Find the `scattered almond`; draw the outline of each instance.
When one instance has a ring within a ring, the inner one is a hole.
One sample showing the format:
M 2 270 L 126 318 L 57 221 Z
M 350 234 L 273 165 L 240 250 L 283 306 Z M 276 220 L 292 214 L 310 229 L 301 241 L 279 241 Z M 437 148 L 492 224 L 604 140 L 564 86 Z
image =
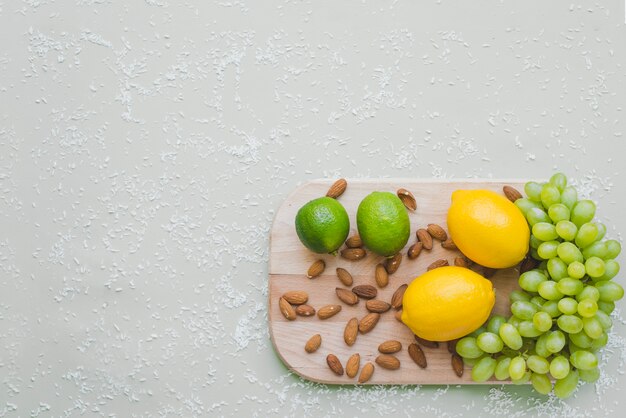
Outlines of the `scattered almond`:
M 404 294 L 408 286 L 407 284 L 403 284 L 398 287 L 398 288 L 394 293 L 392 296 L 391 301 L 391 305 L 394 309 L 398 309 L 402 307 L 403 299 Z
M 359 248 L 363 246 L 362 240 L 358 234 L 357 234 L 348 238 L 345 242 L 346 246 L 349 248 Z
M 342 283 L 343 285 L 348 286 L 352 286 L 353 282 L 353 279 L 351 274 L 346 270 L 342 268 L 336 268 L 336 273 L 339 279 Z
M 341 311 L 341 305 L 326 305 L 318 310 L 317 314 L 318 318 L 323 320 L 331 317 L 335 315 Z
M 310 279 L 317 277 L 322 274 L 325 268 L 325 263 L 322 259 L 318 259 L 310 266 L 307 272 L 307 277 Z
M 378 313 L 383 313 L 388 311 L 391 307 L 391 305 L 386 302 L 382 301 L 383 300 L 371 299 L 373 300 L 368 300 L 366 303 L 366 309 L 371 312 Z
M 414 259 L 418 257 L 421 252 L 423 247 L 423 243 L 421 242 L 417 242 L 410 246 L 407 254 L 409 259 L 413 260 Z
M 420 344 L 428 348 L 437 348 L 439 347 L 439 343 L 435 341 L 426 340 L 416 335 L 414 335 L 415 340 Z
M 427 267 L 427 271 L 428 271 L 441 267 L 448 266 L 449 264 L 448 260 L 444 259 L 439 259 L 432 263 Z
M 296 318 L 296 314 L 294 309 L 292 306 L 285 298 L 281 297 L 279 300 L 279 308 L 284 317 L 289 320 L 295 320 Z
M 469 266 L 469 264 L 464 257 L 456 257 L 454 260 L 454 265 L 456 266 L 468 268 Z
M 394 313 L 394 315 L 395 319 L 400 322 L 403 323 L 401 318 L 402 316 L 402 310 L 399 310 Z
M 400 362 L 398 358 L 392 355 L 386 354 L 381 354 L 375 360 L 378 365 L 386 369 L 391 370 L 395 370 L 399 368 L 400 366 Z
M 456 345 L 459 339 L 457 339 L 453 340 L 447 341 L 447 347 L 448 351 L 452 354 L 455 354 L 456 352 Z
M 412 211 L 416 210 L 417 206 L 415 197 L 414 196 L 411 192 L 406 189 L 402 188 L 401 188 L 397 190 L 397 194 L 400 199 L 407 209 L 411 210 Z
M 486 278 L 490 278 L 494 276 L 497 271 L 497 269 L 495 269 L 487 267 L 483 267 L 483 276 Z
M 327 197 L 330 197 L 335 199 L 342 195 L 345 191 L 347 187 L 347 181 L 343 178 L 341 178 L 333 183 L 328 190 L 326 194 Z
M 366 253 L 364 249 L 360 248 L 345 248 L 340 251 L 340 255 L 344 258 L 353 261 L 357 261 L 363 259 L 366 255 Z
M 347 345 L 351 346 L 355 343 L 358 333 L 359 322 L 357 318 L 351 318 L 346 325 L 344 329 L 344 340 Z
M 377 290 L 374 286 L 370 285 L 358 285 L 352 288 L 352 292 L 354 293 L 361 298 L 366 299 L 372 299 L 376 297 L 377 295 Z
M 339 299 L 343 302 L 348 305 L 354 305 L 358 303 L 359 299 L 357 295 L 351 291 L 347 289 L 337 287 L 336 290 L 336 294 Z
M 316 351 L 320 347 L 322 340 L 321 335 L 319 334 L 315 334 L 307 341 L 304 348 L 307 353 L 312 353 Z
M 440 226 L 436 224 L 428 224 L 427 229 L 428 233 L 435 239 L 440 240 L 438 241 L 443 241 L 447 240 L 448 237 L 446 231 Z
M 503 187 L 503 191 L 508 200 L 512 202 L 514 202 L 522 197 L 521 193 L 518 190 L 511 186 L 506 185 Z
M 401 263 L 402 259 L 402 253 L 398 253 L 393 256 L 386 259 L 383 264 L 388 274 L 391 275 L 395 273 L 398 269 Z
M 423 369 L 427 367 L 427 363 L 426 358 L 423 351 L 419 346 L 419 345 L 415 343 L 411 343 L 408 347 L 408 353 L 411 358 L 419 367 Z
M 449 238 L 444 241 L 441 244 L 442 247 L 448 250 L 456 250 L 457 248 L 456 244 L 455 244 L 451 238 Z
M 401 342 L 394 340 L 389 340 L 382 343 L 378 346 L 378 350 L 380 353 L 387 354 L 392 354 L 401 351 L 402 347 L 402 346 Z
M 360 365 L 360 356 L 357 352 L 349 357 L 348 361 L 347 361 L 345 370 L 348 377 L 353 378 L 357 375 Z
M 312 306 L 304 304 L 300 305 L 295 308 L 295 311 L 297 315 L 306 317 L 315 315 L 315 310 Z
M 388 274 L 385 268 L 382 264 L 381 265 L 380 263 L 376 265 L 375 272 L 375 280 L 378 286 L 378 287 L 383 288 L 387 286 L 389 282 L 389 279 Z
M 373 374 L 374 370 L 374 366 L 371 362 L 367 362 L 361 370 L 361 372 L 358 379 L 358 383 L 362 384 L 370 380 L 370 379 Z
M 363 334 L 370 332 L 374 328 L 378 322 L 380 318 L 380 313 L 369 313 L 362 318 L 359 323 L 358 327 L 359 331 Z
M 455 373 L 458 377 L 462 377 L 463 376 L 464 366 L 463 360 L 457 353 L 451 355 L 451 364 L 453 369 Z
M 344 369 L 336 355 L 332 354 L 328 354 L 327 358 L 326 359 L 329 367 L 336 375 L 341 376 L 344 374 Z
M 530 256 L 526 256 L 522 261 L 520 265 L 520 275 L 524 273 L 533 269 L 538 266 L 539 262 Z
M 416 231 L 416 234 L 418 241 L 422 243 L 424 249 L 431 250 L 433 245 L 432 238 L 432 237 L 428 232 L 426 229 L 421 228 Z
M 290 304 L 295 305 L 300 305 L 305 304 L 308 300 L 308 295 L 306 292 L 302 291 L 288 291 L 281 296 L 288 301 Z

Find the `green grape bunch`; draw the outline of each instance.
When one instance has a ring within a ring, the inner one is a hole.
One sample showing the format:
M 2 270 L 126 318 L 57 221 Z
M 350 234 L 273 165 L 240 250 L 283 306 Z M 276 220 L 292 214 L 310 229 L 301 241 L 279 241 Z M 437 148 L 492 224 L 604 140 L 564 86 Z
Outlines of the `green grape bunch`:
M 471 378 L 478 383 L 494 378 L 498 380 L 511 379 L 514 384 L 530 383 L 537 392 L 544 394 L 552 392 L 561 399 L 571 396 L 580 381 L 593 382 L 599 378 L 598 360 L 599 350 L 607 344 L 609 331 L 612 326 L 611 313 L 624 294 L 624 288 L 614 281 L 620 267 L 615 258 L 621 253 L 621 244 L 615 239 L 605 239 L 606 226 L 594 220 L 596 205 L 590 200 L 579 200 L 576 188 L 567 185 L 567 176 L 556 172 L 547 183 L 529 182 L 523 187 L 527 197 L 515 200 L 515 204 L 527 219 L 531 232 L 529 254 L 539 265 L 535 268 L 519 275 L 519 289 L 509 294 L 511 317 L 493 315 L 485 325 L 457 342 L 456 349 L 466 364 L 472 366 Z

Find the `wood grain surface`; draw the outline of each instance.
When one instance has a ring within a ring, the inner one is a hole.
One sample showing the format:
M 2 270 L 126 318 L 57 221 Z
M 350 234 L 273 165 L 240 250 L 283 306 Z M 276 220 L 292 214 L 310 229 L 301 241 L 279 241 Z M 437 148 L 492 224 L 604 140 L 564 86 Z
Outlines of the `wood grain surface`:
M 316 382 L 335 384 L 356 384 L 358 379 L 335 375 L 326 364 L 326 356 L 331 353 L 336 355 L 344 366 L 351 354 L 360 353 L 361 367 L 368 362 L 374 362 L 379 353 L 377 348 L 380 343 L 392 339 L 402 342 L 402 350 L 396 354 L 402 364 L 398 370 L 386 370 L 375 364 L 375 371 L 368 384 L 473 384 L 467 365 L 462 377 L 458 378 L 451 368 L 451 356 L 443 342 L 437 348 L 422 347 L 429 365 L 424 369 L 419 368 L 409 357 L 407 349 L 409 344 L 415 342 L 412 332 L 394 318 L 394 310 L 383 313 L 377 326 L 368 334 L 359 334 L 355 344 L 350 347 L 343 341 L 344 326 L 352 316 L 360 319 L 368 313 L 364 299 L 352 307 L 342 303 L 335 294 L 335 287 L 344 287 L 336 275 L 336 267 L 343 267 L 354 277 L 354 285 L 369 284 L 376 286 L 374 275 L 375 266 L 385 259 L 368 251 L 366 257 L 359 261 L 349 261 L 338 256 L 314 254 L 301 244 L 296 234 L 294 222 L 298 209 L 308 201 L 324 195 L 331 184 L 332 180 L 316 180 L 300 186 L 285 201 L 276 214 L 270 236 L 269 287 L 269 321 L 270 335 L 276 352 L 288 368 L 304 378 Z M 372 191 L 394 191 L 402 187 L 411 191 L 417 199 L 417 210 L 409 213 L 412 233 L 403 251 L 403 259 L 398 271 L 391 275 L 388 286 L 378 290 L 377 298 L 389 302 L 393 293 L 398 287 L 425 272 L 428 265 L 437 259 L 445 258 L 453 265 L 454 258 L 462 254 L 457 251 L 445 250 L 436 240 L 431 251 L 423 251 L 417 259 L 409 260 L 405 253 L 416 240 L 415 231 L 431 223 L 439 224 L 447 230 L 446 215 L 452 191 L 459 189 L 487 189 L 502 193 L 502 187 L 508 184 L 522 190 L 524 182 L 517 180 L 462 180 L 448 181 L 405 179 L 348 179 L 348 189 L 339 199 L 349 214 L 351 226 L 350 236 L 356 232 L 356 212 L 359 202 Z M 310 305 L 317 309 L 328 304 L 340 304 L 342 311 L 327 320 L 320 320 L 317 316 L 305 317 L 298 316 L 294 321 L 287 320 L 279 310 L 278 301 L 282 294 L 292 290 L 302 290 L 308 292 Z M 496 290 L 495 313 L 510 314 L 508 293 L 517 287 L 518 274 L 518 267 L 497 271 L 491 279 Z M 323 259 L 326 264 L 325 272 L 317 278 L 308 279 L 306 273 L 309 266 L 317 259 Z M 304 351 L 305 342 L 313 335 L 320 333 L 322 337 L 322 344 L 316 352 L 310 354 Z

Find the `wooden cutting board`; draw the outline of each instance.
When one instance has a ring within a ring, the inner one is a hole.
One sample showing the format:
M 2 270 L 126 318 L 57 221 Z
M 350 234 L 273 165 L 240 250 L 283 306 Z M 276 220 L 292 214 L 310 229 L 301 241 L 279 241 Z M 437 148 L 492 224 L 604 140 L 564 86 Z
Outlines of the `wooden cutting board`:
M 344 287 L 338 279 L 335 272 L 337 267 L 345 268 L 352 274 L 355 284 L 375 284 L 374 267 L 384 259 L 368 251 L 367 256 L 359 261 L 349 261 L 338 256 L 314 254 L 301 244 L 295 230 L 294 222 L 297 210 L 308 201 L 325 195 L 332 180 L 315 180 L 298 187 L 285 201 L 276 214 L 270 236 L 269 287 L 269 325 L 271 339 L 277 353 L 288 368 L 304 378 L 316 382 L 334 384 L 356 384 L 356 379 L 335 375 L 326 365 L 326 355 L 334 353 L 344 365 L 351 354 L 360 353 L 361 367 L 368 362 L 374 363 L 375 371 L 368 384 L 473 384 L 468 366 L 460 379 L 451 369 L 451 356 L 444 343 L 437 348 L 423 348 L 428 364 L 426 369 L 419 368 L 408 355 L 407 346 L 415 340 L 412 332 L 394 318 L 394 310 L 383 313 L 378 324 L 369 334 L 358 334 L 356 343 L 351 347 L 346 345 L 342 337 L 345 325 L 351 317 L 361 318 L 368 313 L 363 300 L 353 306 L 344 305 L 336 296 L 335 287 Z M 523 181 L 467 180 L 452 181 L 401 179 L 348 179 L 348 189 L 339 199 L 349 214 L 351 226 L 350 236 L 356 233 L 356 210 L 361 200 L 372 191 L 394 191 L 402 187 L 411 191 L 417 199 L 417 210 L 409 213 L 411 225 L 411 237 L 402 252 L 404 256 L 399 269 L 390 277 L 389 286 L 379 290 L 377 298 L 389 302 L 394 291 L 403 283 L 410 283 L 412 279 L 425 272 L 428 265 L 437 259 L 446 258 L 452 264 L 459 252 L 443 249 L 436 240 L 431 251 L 423 251 L 417 259 L 409 261 L 405 251 L 416 241 L 415 230 L 431 223 L 439 224 L 447 230 L 446 219 L 451 193 L 458 189 L 487 189 L 502 193 L 502 188 L 506 183 L 523 191 Z M 298 318 L 289 322 L 279 311 L 278 301 L 282 294 L 291 290 L 305 290 L 309 296 L 309 304 L 317 309 L 328 304 L 342 304 L 342 311 L 327 320 L 320 320 L 315 316 Z M 517 267 L 498 271 L 491 279 L 496 290 L 495 313 L 510 315 L 508 293 L 517 287 L 519 273 Z M 375 358 L 379 355 L 377 348 L 380 343 L 392 339 L 402 341 L 402 351 L 396 354 L 402 366 L 394 371 L 383 369 L 375 364 Z M 317 259 L 323 259 L 326 264 L 325 273 L 314 279 L 308 279 L 306 275 L 309 266 Z M 313 354 L 306 353 L 303 346 L 311 336 L 318 333 L 323 337 L 321 347 Z

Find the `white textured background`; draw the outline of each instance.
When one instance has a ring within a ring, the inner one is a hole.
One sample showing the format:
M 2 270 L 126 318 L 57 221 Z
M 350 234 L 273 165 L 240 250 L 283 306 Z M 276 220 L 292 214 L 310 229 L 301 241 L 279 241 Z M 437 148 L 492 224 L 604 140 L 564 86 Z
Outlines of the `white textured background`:
M 35 416 L 361 416 L 370 415 L 467 417 L 508 415 L 616 416 L 625 409 L 624 344 L 625 325 L 617 312 L 611 346 L 605 351 L 602 378 L 597 385 L 586 385 L 567 403 L 536 396 L 526 387 L 331 387 L 308 383 L 288 373 L 274 353 L 268 339 L 266 312 L 268 236 L 274 211 L 289 192 L 300 183 L 317 177 L 463 177 L 541 178 L 561 169 L 599 204 L 598 212 L 613 238 L 626 231 L 624 162 L 626 77 L 626 30 L 622 0 L 600 2 L 514 1 L 350 1 L 0 0 L 0 417 Z

